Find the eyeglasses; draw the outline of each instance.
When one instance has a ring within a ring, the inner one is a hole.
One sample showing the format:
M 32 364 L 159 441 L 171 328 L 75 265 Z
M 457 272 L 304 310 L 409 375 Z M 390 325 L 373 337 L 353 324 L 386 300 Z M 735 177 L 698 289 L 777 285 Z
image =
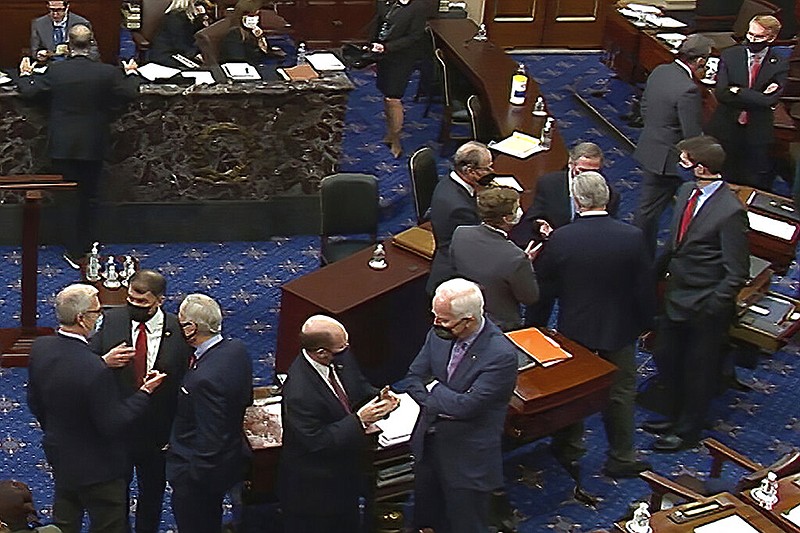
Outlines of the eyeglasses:
M 194 322 L 190 321 L 186 321 L 188 322 L 179 322 L 179 325 L 182 329 L 186 327 L 194 324 Z
M 92 309 L 84 311 L 83 314 L 98 314 L 98 315 L 103 313 L 103 309 L 101 308 L 97 309 Z
M 66 12 L 66 8 L 49 8 L 49 12 L 54 13 L 62 13 Z

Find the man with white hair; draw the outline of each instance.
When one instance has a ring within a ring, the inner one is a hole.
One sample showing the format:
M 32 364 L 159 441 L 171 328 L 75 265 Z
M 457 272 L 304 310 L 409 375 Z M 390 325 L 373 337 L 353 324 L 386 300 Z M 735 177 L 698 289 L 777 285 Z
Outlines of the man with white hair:
M 415 461 L 415 495 L 414 528 L 432 527 L 438 533 L 484 533 L 488 530 L 489 494 L 503 485 L 501 439 L 509 399 L 516 383 L 517 371 L 516 348 L 483 313 L 484 303 L 480 288 L 474 283 L 458 277 L 440 284 L 432 300 L 433 326 L 404 381 L 404 387 L 422 408 L 412 437 L 411 446 Z
M 252 403 L 252 362 L 243 344 L 239 341 L 221 337 L 222 315 L 219 305 L 211 298 L 202 294 L 190 294 L 182 302 L 177 316 L 183 337 L 194 349 L 178 395 L 178 402 L 167 457 L 167 477 L 172 487 L 172 508 L 179 530 L 194 533 L 219 533 L 222 527 L 222 503 L 225 493 L 236 484 L 242 481 L 245 467 L 247 445 L 243 438 L 242 427 L 245 409 Z
M 371 385 L 363 376 L 349 348 L 348 335 L 343 325 L 331 317 L 317 314 L 307 319 L 300 331 L 301 353 L 289 368 L 283 390 L 283 441 L 279 472 L 279 492 L 287 533 L 355 533 L 363 530 L 359 525 L 359 497 L 369 495 L 362 458 L 373 442 L 365 436 L 367 428 L 396 408 L 400 401 L 386 387 L 381 391 Z
M 148 374 L 135 393 L 121 401 L 112 371 L 89 347 L 87 342 L 103 312 L 96 287 L 74 283 L 56 295 L 55 307 L 59 328 L 56 336 L 39 337 L 32 346 L 29 363 L 28 406 L 39 422 L 44 433 L 42 443 L 47 458 L 53 470 L 55 493 L 53 508 L 53 522 L 65 533 L 80 533 L 84 512 L 88 512 L 93 531 L 113 533 L 127 533 L 127 487 L 128 457 L 122 434 L 147 407 L 150 396 L 159 386 L 166 375 L 155 370 Z M 117 346 L 108 355 L 134 350 L 129 347 Z

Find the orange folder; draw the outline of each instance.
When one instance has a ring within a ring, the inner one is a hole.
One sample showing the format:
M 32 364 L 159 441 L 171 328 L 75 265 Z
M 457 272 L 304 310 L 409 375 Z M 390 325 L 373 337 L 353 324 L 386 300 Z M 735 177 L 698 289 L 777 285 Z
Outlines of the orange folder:
M 558 342 L 549 337 L 536 328 L 527 328 L 525 329 L 504 333 L 511 341 L 543 366 L 549 366 L 558 362 L 571 358 L 572 354 L 563 349 Z

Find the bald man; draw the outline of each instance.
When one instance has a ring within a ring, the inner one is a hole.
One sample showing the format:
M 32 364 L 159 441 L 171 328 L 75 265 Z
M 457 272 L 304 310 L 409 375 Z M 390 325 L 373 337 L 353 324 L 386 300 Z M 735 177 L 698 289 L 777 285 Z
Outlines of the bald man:
M 331 317 L 316 315 L 309 318 L 302 327 L 300 335 L 301 353 L 289 368 L 283 390 L 283 442 L 279 471 L 279 492 L 285 519 L 285 531 L 295 533 L 353 533 L 361 530 L 359 523 L 358 498 L 368 494 L 368 485 L 362 466 L 363 454 L 370 444 L 365 432 L 369 426 L 395 409 L 400 401 L 385 387 L 380 391 L 366 381 L 349 349 L 348 335 L 343 325 Z

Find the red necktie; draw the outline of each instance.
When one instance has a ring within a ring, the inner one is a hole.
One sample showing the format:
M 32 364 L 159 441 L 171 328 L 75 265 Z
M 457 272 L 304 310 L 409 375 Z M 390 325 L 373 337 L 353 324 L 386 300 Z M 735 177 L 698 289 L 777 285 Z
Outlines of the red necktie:
M 748 87 L 751 88 L 753 87 L 755 80 L 760 70 L 761 63 L 762 59 L 760 56 L 753 56 L 751 62 L 749 69 L 749 78 Z M 738 118 L 738 124 L 744 125 L 748 123 L 749 117 L 747 111 L 742 111 Z
M 689 198 L 681 218 L 679 230 L 676 243 L 680 243 L 684 236 L 694 215 L 694 212 L 697 205 L 701 189 L 695 188 Z
M 328 379 L 338 400 L 345 410 L 349 413 L 353 412 L 352 411 L 349 404 L 349 400 L 346 394 L 335 375 L 333 366 L 329 366 Z
M 147 331 L 145 323 L 141 322 L 138 327 L 138 331 L 135 343 L 134 369 L 137 387 L 143 383 L 147 368 Z

